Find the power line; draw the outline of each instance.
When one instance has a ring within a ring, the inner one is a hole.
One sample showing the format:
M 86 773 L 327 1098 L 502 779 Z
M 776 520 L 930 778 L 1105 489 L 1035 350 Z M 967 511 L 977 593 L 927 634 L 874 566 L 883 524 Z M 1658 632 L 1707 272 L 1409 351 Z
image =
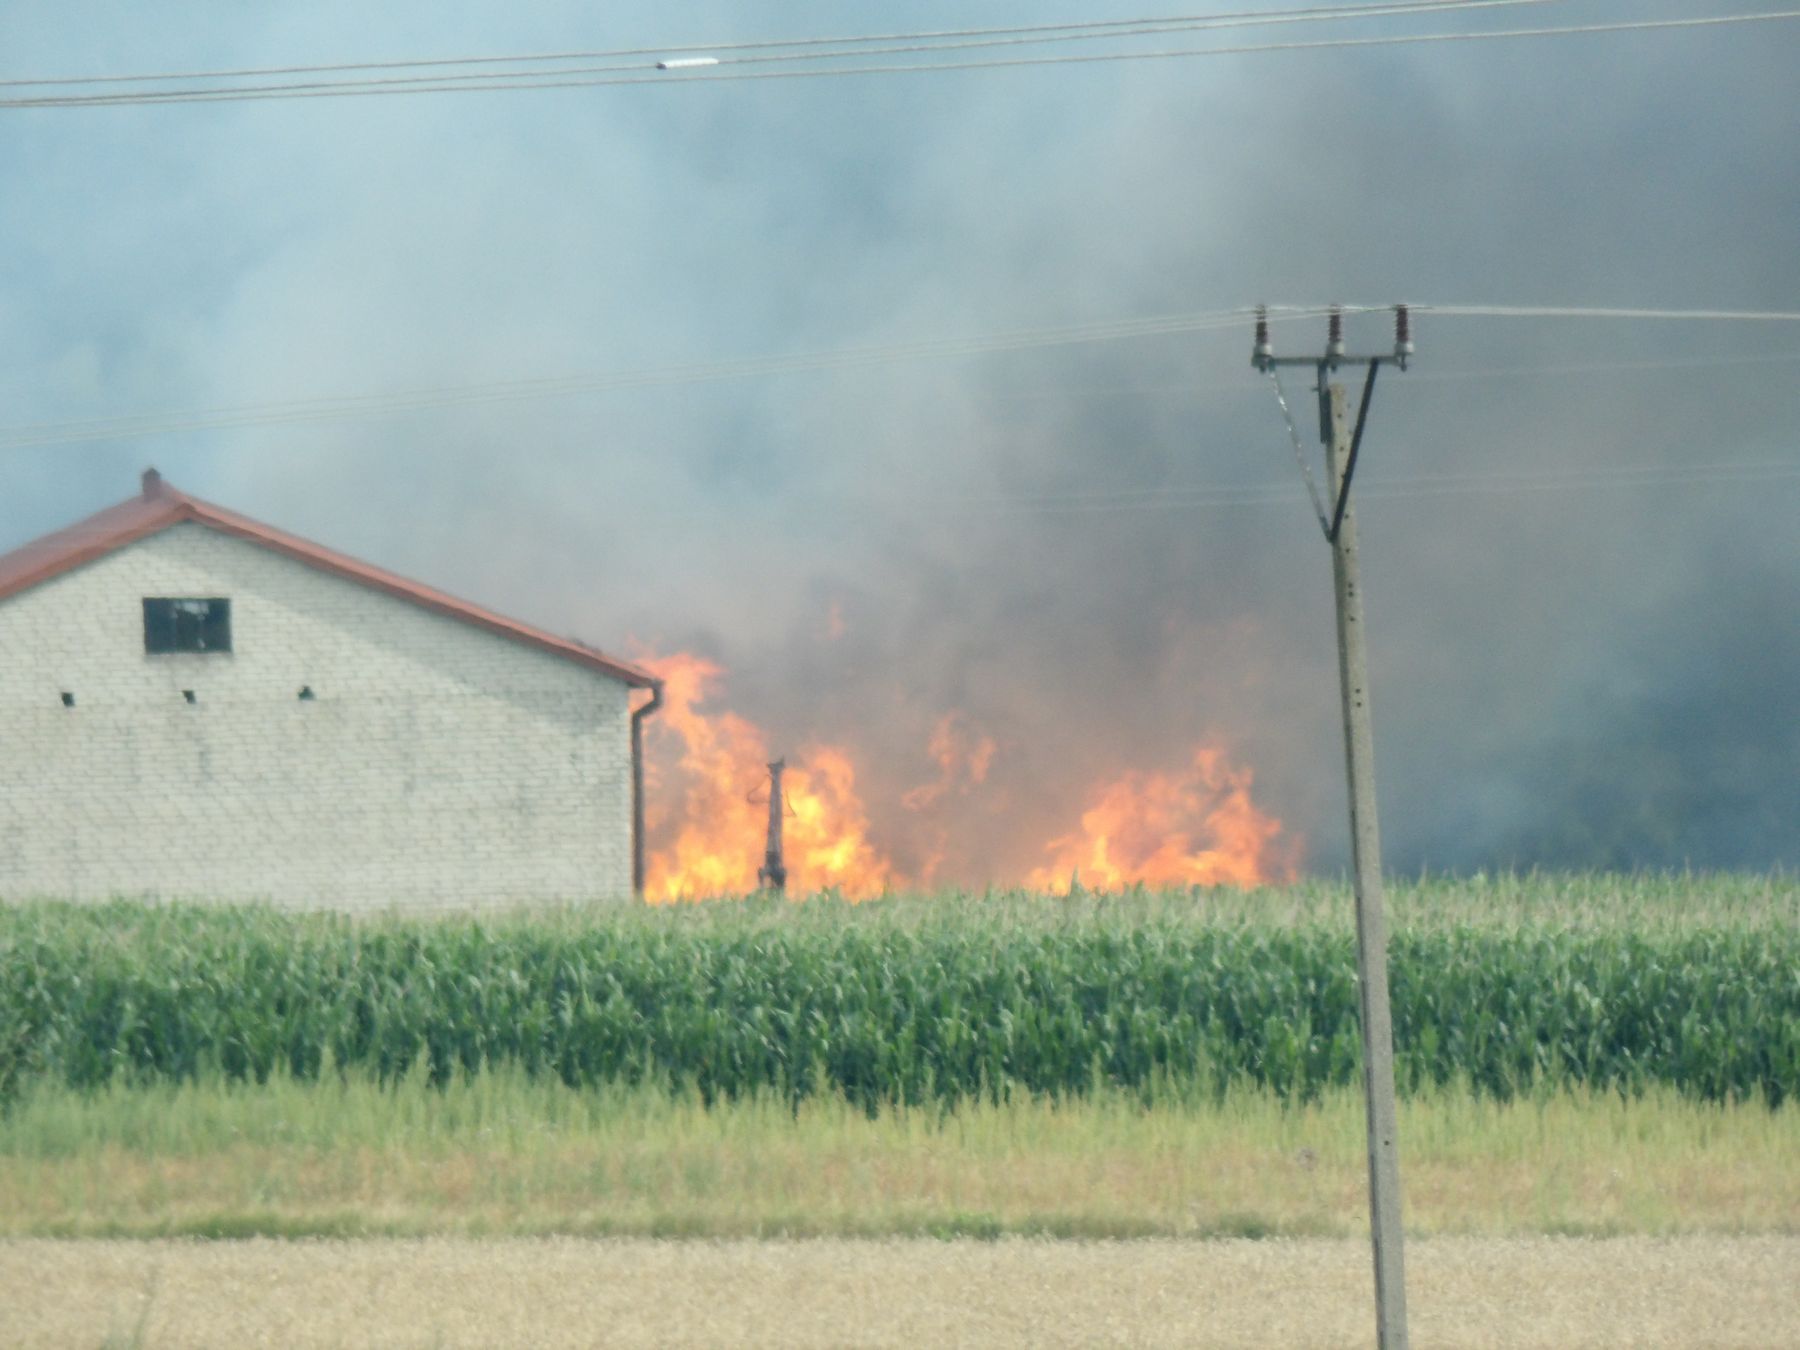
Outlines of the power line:
M 1493 495 L 1595 487 L 1652 487 L 1691 484 L 1759 482 L 1800 478 L 1800 458 L 1691 465 L 1605 466 L 1588 469 L 1558 469 L 1492 474 L 1432 474 L 1392 477 L 1370 476 L 1356 484 L 1360 499 L 1400 500 L 1442 496 Z M 1240 485 L 1194 484 L 1142 489 L 1099 489 L 1023 497 L 963 498 L 942 508 L 948 513 L 966 509 L 982 513 L 1071 514 L 1184 510 L 1191 508 L 1295 504 L 1302 494 L 1290 479 Z
M 1225 329 L 1241 323 L 1240 310 L 1220 310 L 1078 325 L 1049 326 L 980 336 L 650 368 L 632 371 L 510 381 L 454 387 L 332 397 L 212 409 L 189 414 L 148 414 L 0 429 L 0 450 L 64 443 L 129 438 L 172 432 L 336 420 L 429 408 L 836 369 L 851 369 L 900 361 L 939 359 Z
M 569 79 L 554 71 L 549 78 L 492 78 L 484 81 L 455 84 L 445 82 L 403 87 L 350 82 L 315 89 L 302 86 L 256 90 L 232 89 L 186 89 L 105 95 L 43 96 L 0 100 L 0 108 L 92 107 L 171 103 L 227 102 L 434 93 L 468 93 L 585 88 L 649 84 L 827 78 L 847 76 L 1008 69 L 1045 66 L 1486 41 L 1703 28 L 1798 19 L 1800 9 L 1729 15 L 1532 28 L 1399 35 L 1132 52 L 1093 53 L 978 60 L 849 65 L 807 69 L 755 70 L 719 69 L 720 62 L 699 70 L 612 74 Z
M 1198 483 L 1143 489 L 1089 489 L 1064 493 L 960 495 L 954 500 L 934 495 L 799 491 L 762 505 L 766 508 L 840 520 L 887 511 L 926 520 L 946 517 L 992 519 L 1014 516 L 1068 517 L 1269 507 L 1291 508 L 1304 502 L 1297 484 L 1288 478 L 1240 484 Z M 1356 490 L 1361 501 L 1391 502 L 1443 497 L 1494 496 L 1603 489 L 1633 490 L 1800 482 L 1800 458 L 1657 466 L 1601 466 L 1590 469 L 1561 469 L 1491 474 L 1434 474 L 1360 478 Z M 673 507 L 665 502 L 643 502 L 634 514 L 663 521 L 715 515 L 713 507 L 702 511 Z M 71 537 L 101 537 L 107 531 L 96 529 L 86 533 L 66 531 Z M 731 509 L 738 516 L 759 508 L 738 502 Z
M 1060 26 L 1070 30 L 1051 32 L 1048 25 L 1030 29 L 963 30 L 1021 35 L 941 41 L 939 35 L 921 34 L 927 41 L 818 51 L 820 44 L 882 39 L 805 39 L 787 43 L 743 44 L 749 47 L 789 47 L 801 50 L 704 58 L 707 66 L 829 61 L 843 57 L 935 53 L 1012 45 L 1104 40 L 1241 27 L 1398 16 L 1458 10 L 1564 2 L 1560 0 L 1399 0 L 1391 4 L 1331 7 L 1318 9 Z M 0 106 L 108 106 L 139 103 L 222 101 L 281 98 L 571 87 L 594 84 L 648 82 L 627 80 L 570 81 L 574 75 L 619 74 L 669 68 L 665 62 L 636 61 L 628 64 L 569 66 L 547 71 L 485 71 L 477 73 L 378 77 L 355 80 L 228 86 L 209 89 L 128 91 L 123 93 L 69 94 L 0 102 Z M 97 82 L 75 79 L 2 81 L 0 86 L 161 81 L 179 76 L 105 77 Z M 733 44 L 711 48 L 695 44 L 651 49 L 625 49 L 601 55 L 642 56 L 694 51 L 729 51 Z M 487 63 L 489 58 L 460 58 L 454 64 Z M 379 68 L 407 68 L 419 62 Z M 525 60 L 563 59 L 549 56 Z
M 1409 383 L 1520 375 L 1539 375 L 1549 377 L 1575 376 L 1597 373 L 1623 373 L 1683 369 L 1706 369 L 1742 365 L 1780 364 L 1800 361 L 1800 350 L 1775 352 L 1744 353 L 1711 357 L 1691 357 L 1607 362 L 1559 363 L 1539 365 L 1520 365 L 1442 370 L 1417 370 L 1409 372 Z
M 1484 306 L 1459 305 L 1411 306 L 1416 311 L 1427 311 L 1435 315 L 1454 317 L 1586 318 L 1601 319 L 1707 321 L 1758 322 L 1800 322 L 1800 311 L 1769 311 L 1571 307 Z
M 1746 365 L 1764 365 L 1800 362 L 1800 349 L 1702 357 L 1571 363 L 1535 364 L 1419 370 L 1408 371 L 1408 383 L 1453 381 L 1500 376 L 1536 376 L 1560 378 L 1599 373 L 1627 373 L 1682 369 L 1707 369 Z M 1010 388 L 995 395 L 1005 400 L 1124 394 L 1211 394 L 1246 391 L 1253 386 L 1246 377 L 1198 383 L 1191 381 L 1140 381 L 1097 384 L 1060 382 L 1020 389 Z
M 801 57 L 741 57 L 737 59 L 823 59 L 842 54 L 867 54 L 872 44 L 876 51 L 951 50 L 990 45 L 1100 39 L 1201 28 L 1321 22 L 1457 10 L 1500 8 L 1564 2 L 1560 0 L 1388 0 L 1373 4 L 1343 4 L 1271 11 L 1243 11 L 1001 27 L 986 27 L 728 42 L 696 43 L 555 52 L 256 67 L 136 74 L 0 79 L 0 88 L 15 88 L 257 78 L 285 75 L 452 68 L 477 65 L 542 64 L 700 53 L 719 54 L 800 51 Z M 843 47 L 844 53 L 811 51 L 823 47 Z M 891 46 L 902 43 L 931 44 L 919 47 Z M 494 78 L 501 72 L 471 78 Z
M 1572 306 L 1482 305 L 1458 303 L 1407 302 L 1406 307 L 1414 314 L 1426 313 L 1440 317 L 1578 318 L 1669 321 L 1800 322 L 1800 310 L 1734 310 L 1687 308 L 1651 308 Z M 1264 305 L 1272 320 L 1317 316 L 1327 308 L 1316 305 Z M 1336 305 L 1346 315 L 1392 313 L 1394 305 Z
M 1048 326 L 980 336 L 604 372 L 279 401 L 179 412 L 143 413 L 0 428 L 0 451 L 134 439 L 174 433 L 337 422 L 444 408 L 834 370 L 850 370 L 906 361 L 938 360 L 1224 330 L 1238 326 L 1251 309 L 1236 308 L 1073 325 Z M 1758 311 L 1581 309 L 1568 307 L 1414 306 L 1433 315 L 1574 318 L 1638 318 L 1800 322 L 1800 312 Z M 1413 372 L 1420 380 L 1448 380 L 1490 375 L 1551 374 L 1709 367 L 1800 360 L 1800 351 L 1636 362 Z M 1270 307 L 1273 322 L 1291 322 L 1324 315 L 1326 306 Z M 1156 386 L 1126 385 L 1116 392 L 1155 392 Z M 1374 312 L 1376 307 L 1345 306 L 1347 313 Z M 1192 393 L 1191 385 L 1173 386 Z

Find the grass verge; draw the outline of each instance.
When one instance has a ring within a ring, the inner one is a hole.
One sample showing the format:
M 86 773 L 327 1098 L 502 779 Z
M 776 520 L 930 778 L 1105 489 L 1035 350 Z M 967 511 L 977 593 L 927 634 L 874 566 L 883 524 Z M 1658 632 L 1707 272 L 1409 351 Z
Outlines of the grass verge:
M 0 1235 L 74 1237 L 652 1236 L 657 1237 L 1320 1237 L 1356 1235 L 1366 1226 L 1362 1106 L 1355 1091 L 1335 1090 L 1303 1108 L 1251 1088 L 1152 1103 L 1114 1091 L 1062 1102 L 1036 1098 L 867 1115 L 839 1098 L 788 1104 L 763 1096 L 705 1108 L 693 1095 L 650 1086 L 577 1090 L 503 1069 L 432 1088 L 420 1070 L 387 1088 L 354 1076 L 244 1084 L 221 1080 L 80 1092 L 44 1082 L 29 1087 L 0 1117 Z M 1800 1109 L 1699 1103 L 1660 1089 L 1635 1098 L 1572 1089 L 1501 1103 L 1453 1086 L 1401 1102 L 1402 1171 L 1408 1229 L 1422 1235 L 1800 1234 Z

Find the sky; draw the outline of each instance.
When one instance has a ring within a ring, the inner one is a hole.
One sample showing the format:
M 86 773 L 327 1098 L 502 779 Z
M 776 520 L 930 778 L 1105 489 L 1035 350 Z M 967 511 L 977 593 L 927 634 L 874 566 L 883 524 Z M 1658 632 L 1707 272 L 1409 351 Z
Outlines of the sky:
M 931 778 L 930 731 L 948 711 L 997 745 L 982 796 L 962 802 L 947 845 L 964 880 L 1018 875 L 1038 861 L 1046 822 L 1075 820 L 1096 781 L 1177 767 L 1202 742 L 1255 771 L 1255 795 L 1327 874 L 1347 860 L 1330 567 L 1269 382 L 1249 367 L 1250 320 L 1217 329 L 963 355 L 896 355 L 906 345 L 1268 304 L 1423 304 L 1800 311 L 1800 23 L 839 78 L 0 112 L 0 549 L 128 496 L 150 463 L 182 489 L 617 653 L 695 651 L 725 668 L 722 702 L 765 727 L 771 747 L 850 744 L 878 829 L 905 790 Z M 1791 868 L 1800 864 L 1800 456 L 1794 407 L 1800 324 L 1458 317 L 1421 310 L 1412 369 L 1383 372 L 1367 427 L 1359 503 L 1385 859 L 1398 872 L 1524 867 Z M 0 8 L 4 79 L 679 45 L 1208 12 L 1102 3 L 722 4 L 14 4 Z M 1280 40 L 1752 13 L 1768 0 L 1556 0 L 1517 9 L 1281 28 Z M 514 394 L 369 414 L 181 428 L 195 412 L 510 384 Z M 854 366 L 596 387 L 633 372 L 859 349 L 886 355 Z M 1265 30 L 1138 39 L 1135 50 L 1270 40 Z M 1308 376 L 1286 381 L 1304 443 L 1317 450 Z M 1277 323 L 1279 352 L 1318 350 L 1320 322 Z M 150 431 L 96 438 L 71 424 L 144 415 Z M 1386 317 L 1351 317 L 1353 346 L 1390 343 Z M 518 387 L 582 376 L 576 393 Z

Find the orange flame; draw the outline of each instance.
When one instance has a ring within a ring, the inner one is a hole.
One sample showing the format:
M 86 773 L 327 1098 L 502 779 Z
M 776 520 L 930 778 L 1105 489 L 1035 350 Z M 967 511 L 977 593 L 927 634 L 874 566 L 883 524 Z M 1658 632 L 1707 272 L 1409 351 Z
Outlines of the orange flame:
M 1076 879 L 1093 889 L 1111 889 L 1134 884 L 1253 886 L 1297 878 L 1296 846 L 1281 842 L 1282 822 L 1260 811 L 1251 799 L 1252 771 L 1230 765 L 1218 749 L 1199 746 L 1188 769 L 1175 774 L 1129 772 L 1103 785 L 1082 818 L 1080 831 L 1055 839 L 1047 847 L 1052 861 L 1028 874 L 1026 887 L 1045 891 L 1067 887 Z
M 771 757 L 762 730 L 735 713 L 700 710 L 723 671 L 716 664 L 685 653 L 640 658 L 640 663 L 664 680 L 665 709 L 650 723 L 649 766 L 659 791 L 649 794 L 653 800 L 666 796 L 670 778 L 678 781 L 678 809 L 660 803 L 647 822 L 650 837 L 667 841 L 649 852 L 646 862 L 646 897 L 653 903 L 754 891 L 767 827 L 767 765 Z M 854 765 L 845 751 L 833 746 L 810 746 L 793 758 L 784 775 L 784 851 L 791 891 L 804 894 L 832 887 L 856 899 L 878 894 L 896 882 L 890 862 L 869 842 L 869 820 L 857 792 Z
M 967 797 L 985 782 L 998 747 L 993 737 L 966 729 L 961 714 L 953 711 L 939 717 L 928 740 L 928 753 L 938 766 L 937 779 L 913 787 L 900 795 L 900 806 L 920 819 L 910 822 L 923 833 L 918 842 L 918 881 L 922 886 L 935 883 L 948 855 L 948 831 L 945 813 L 940 809 L 949 796 Z
M 1049 860 L 1024 876 L 1026 889 L 1065 890 L 1075 878 L 1092 890 L 1133 885 L 1257 885 L 1297 878 L 1300 844 L 1251 800 L 1252 772 L 1231 764 L 1217 747 L 1200 746 L 1185 769 L 1172 773 L 1130 771 L 1097 787 L 1076 831 L 1055 838 L 1044 848 Z M 724 673 L 717 664 L 690 654 L 639 656 L 639 663 L 664 680 L 664 708 L 647 726 L 648 836 L 646 898 L 656 903 L 754 891 L 766 840 L 769 745 L 760 727 L 734 712 L 706 707 Z M 908 885 L 936 883 L 950 853 L 952 829 L 962 827 L 961 866 L 980 870 L 985 860 L 969 857 L 967 814 L 978 803 L 989 813 L 1006 801 L 988 781 L 997 743 L 953 711 L 937 719 L 927 746 L 938 776 L 893 797 L 881 816 L 889 843 L 908 848 L 916 878 L 902 875 L 878 843 L 849 749 L 814 744 L 789 757 L 784 777 L 784 853 L 791 895 L 830 889 L 857 900 Z M 1014 839 L 1030 825 L 1009 808 L 1006 815 Z M 959 880 L 980 885 L 993 878 L 980 874 Z
M 959 713 L 951 712 L 939 718 L 929 739 L 928 752 L 939 768 L 938 780 L 911 789 L 901 797 L 902 805 L 912 811 L 927 811 L 955 789 L 965 794 L 985 781 L 997 749 L 996 743 L 989 735 L 965 732 Z

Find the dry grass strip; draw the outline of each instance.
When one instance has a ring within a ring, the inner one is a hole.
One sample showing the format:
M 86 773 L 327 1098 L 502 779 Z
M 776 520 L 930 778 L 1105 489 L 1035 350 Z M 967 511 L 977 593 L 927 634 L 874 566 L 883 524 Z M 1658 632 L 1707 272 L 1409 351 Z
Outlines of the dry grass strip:
M 1371 1344 L 1369 1253 L 1361 1241 L 910 1241 L 698 1242 L 432 1239 L 409 1241 L 134 1242 L 17 1240 L 0 1243 L 0 1344 L 22 1347 L 152 1347 L 697 1346 L 768 1347 L 1350 1346 Z M 1800 1237 L 1437 1239 L 1414 1242 L 1408 1252 L 1414 1343 L 1422 1347 L 1800 1347 Z
M 539 1236 L 702 1238 L 1037 1236 L 1084 1238 L 1354 1237 L 1367 1229 L 1366 1128 L 1360 1090 L 1344 1087 L 1302 1106 L 1250 1088 L 1210 1100 L 1149 1106 L 1113 1088 L 1082 1099 L 963 1103 L 955 1112 L 883 1111 L 875 1120 L 838 1098 L 813 1098 L 796 1109 L 769 1096 L 713 1105 L 654 1086 L 592 1092 L 500 1071 L 435 1089 L 421 1079 L 387 1087 L 364 1081 L 205 1082 L 83 1091 L 39 1083 L 0 1114 L 0 1236 L 61 1238 Z M 1453 1085 L 1400 1101 L 1406 1223 L 1430 1236 L 1800 1236 L 1800 1102 L 1705 1104 L 1659 1089 L 1641 1097 L 1580 1089 L 1502 1102 Z

